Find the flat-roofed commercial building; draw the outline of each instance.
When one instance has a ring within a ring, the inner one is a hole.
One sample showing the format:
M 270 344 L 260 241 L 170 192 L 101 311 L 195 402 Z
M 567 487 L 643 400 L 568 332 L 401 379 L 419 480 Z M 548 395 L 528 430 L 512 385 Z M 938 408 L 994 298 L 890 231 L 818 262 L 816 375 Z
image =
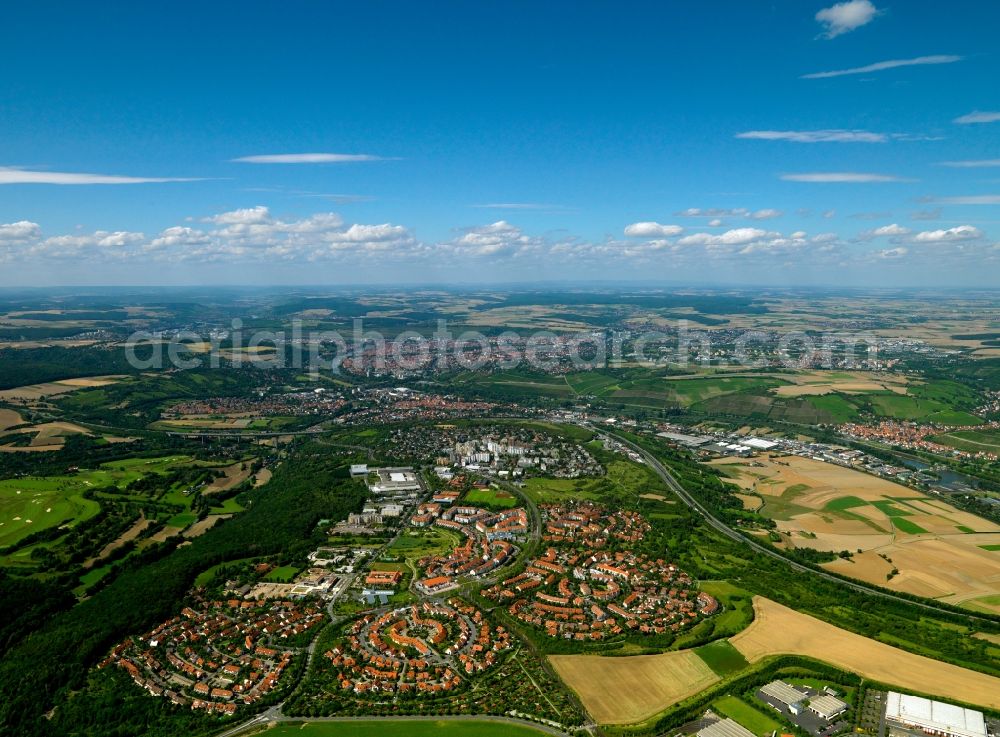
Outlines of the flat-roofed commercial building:
M 919 697 L 889 691 L 886 702 L 886 721 L 888 725 L 921 732 L 939 737 L 988 737 L 983 713 L 957 706 Z
M 397 468 L 385 468 L 375 469 L 377 480 L 373 481 L 369 479 L 369 488 L 372 493 L 378 495 L 391 495 L 408 492 L 419 492 L 422 488 L 419 478 L 411 467 L 399 467 Z
M 827 721 L 831 721 L 845 712 L 848 708 L 848 704 L 841 700 L 831 695 L 827 694 L 810 699 L 808 706 L 810 710 Z
M 795 704 L 799 704 L 807 698 L 807 694 L 795 688 L 781 680 L 777 680 L 766 685 L 761 688 L 761 692 L 767 696 L 787 706 L 791 706 Z
M 726 718 L 703 728 L 697 732 L 697 737 L 756 737 L 753 733 L 730 718 Z

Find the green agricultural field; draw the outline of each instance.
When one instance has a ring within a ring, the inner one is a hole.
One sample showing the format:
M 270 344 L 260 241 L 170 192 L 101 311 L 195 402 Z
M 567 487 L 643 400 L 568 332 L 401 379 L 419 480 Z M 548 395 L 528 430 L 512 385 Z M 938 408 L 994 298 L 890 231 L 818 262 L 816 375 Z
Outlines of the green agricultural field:
M 892 519 L 893 525 L 899 530 L 908 534 L 926 534 L 928 531 L 911 521 L 895 515 Z
M 843 496 L 832 500 L 826 504 L 823 511 L 836 511 L 841 512 L 858 507 L 867 506 L 870 502 L 866 501 L 855 496 Z
M 858 409 L 842 395 L 835 393 L 831 394 L 805 397 L 805 401 L 831 418 L 833 422 L 840 424 L 852 421 L 858 417 Z
M 395 737 L 538 737 L 544 733 L 526 726 L 482 720 L 385 720 L 330 722 L 279 725 L 267 731 L 268 737 L 384 737 L 388 735 Z
M 809 513 L 809 508 L 795 503 L 795 499 L 800 496 L 810 487 L 799 484 L 788 488 L 779 496 L 763 495 L 764 505 L 759 512 L 764 516 L 776 520 L 788 521 L 799 515 Z
M 827 411 L 826 406 L 831 404 L 830 400 L 823 402 L 815 402 L 827 398 L 812 396 L 793 398 L 781 398 L 769 395 L 748 392 L 713 397 L 703 402 L 697 403 L 691 407 L 692 411 L 710 415 L 717 414 L 734 416 L 755 420 L 768 420 L 810 425 L 838 423 L 849 413 L 844 404 L 837 403 L 833 411 Z
M 696 649 L 697 655 L 719 676 L 724 678 L 749 667 L 749 663 L 743 655 L 727 640 L 723 639 L 708 644 Z
M 619 379 L 594 371 L 566 375 L 565 380 L 572 390 L 579 395 L 593 395 L 600 396 L 617 388 Z
M 865 400 L 869 402 L 872 410 L 879 415 L 902 420 L 958 425 L 978 425 L 983 423 L 981 419 L 963 410 L 955 404 L 964 401 L 964 397 L 941 391 L 935 391 L 918 386 L 911 389 L 911 394 L 901 395 L 893 393 L 879 393 L 867 395 Z
M 880 500 L 872 502 L 873 505 L 887 516 L 891 518 L 903 517 L 908 516 L 912 516 L 912 512 L 898 508 L 893 500 Z
M 728 694 L 713 702 L 713 709 L 719 713 L 736 721 L 759 737 L 770 734 L 776 731 L 781 732 L 787 731 L 786 728 L 766 714 L 737 697 Z
M 756 390 L 764 390 L 774 388 L 788 383 L 782 380 L 765 377 L 738 377 L 714 376 L 705 378 L 685 379 L 679 378 L 668 382 L 669 390 L 682 406 L 689 406 L 719 396 Z

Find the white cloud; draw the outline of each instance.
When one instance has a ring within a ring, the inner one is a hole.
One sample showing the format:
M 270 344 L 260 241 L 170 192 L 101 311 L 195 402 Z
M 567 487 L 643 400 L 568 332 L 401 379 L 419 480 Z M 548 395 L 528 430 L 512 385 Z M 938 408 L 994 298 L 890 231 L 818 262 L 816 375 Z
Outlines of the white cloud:
M 947 229 L 919 232 L 913 238 L 914 241 L 920 243 L 935 243 L 971 240 L 981 238 L 983 234 L 980 230 L 970 225 L 962 225 Z
M 787 181 L 818 183 L 868 183 L 891 182 L 905 182 L 913 180 L 883 174 L 848 172 L 816 172 L 811 173 L 781 174 L 780 179 Z
M 859 239 L 864 240 L 868 240 L 881 237 L 898 237 L 907 235 L 912 231 L 908 228 L 894 223 L 863 232 L 859 235 Z
M 315 153 L 296 153 L 292 154 L 270 154 L 246 156 L 232 159 L 231 162 L 262 164 L 301 164 L 365 162 L 394 160 L 379 156 L 364 154 Z
M 752 211 L 747 208 L 688 208 L 675 213 L 676 216 L 685 217 L 705 217 L 712 218 L 716 225 L 722 224 L 719 218 L 727 217 L 734 218 L 745 218 L 758 220 L 775 218 L 784 215 L 783 211 L 772 208 L 768 208 Z
M 818 11 L 814 18 L 825 27 L 823 37 L 830 39 L 864 26 L 873 20 L 879 11 L 869 0 L 848 0 Z
M 677 225 L 666 225 L 655 222 L 647 222 L 630 223 L 624 230 L 624 234 L 629 237 L 643 237 L 647 238 L 668 237 L 679 235 L 685 229 Z
M 712 227 L 717 227 L 721 226 L 723 223 L 722 219 L 715 218 L 711 220 L 710 220 L 707 224 Z
M 959 196 L 936 198 L 931 200 L 934 204 L 955 205 L 1000 205 L 1000 195 L 976 195 L 972 196 Z
M 176 248 L 190 246 L 199 246 L 208 244 L 211 240 L 209 236 L 202 231 L 182 226 L 173 226 L 162 231 L 160 235 L 149 243 L 146 250 L 157 250 L 167 248 Z
M 777 140 L 801 143 L 836 142 L 853 143 L 881 143 L 889 140 L 889 135 L 863 130 L 823 129 L 821 130 L 759 130 L 747 131 L 736 134 L 736 138 L 743 139 L 770 140 Z
M 43 184 L 66 185 L 105 185 L 181 182 L 203 181 L 201 179 L 189 178 L 143 177 L 45 171 L 30 170 L 12 167 L 0 167 L 0 184 Z
M 695 245 L 714 246 L 737 245 L 747 244 L 765 237 L 769 235 L 767 231 L 755 228 L 735 228 L 721 234 L 697 233 L 681 238 L 677 241 L 679 245 Z
M 14 243 L 31 240 L 40 237 L 41 233 L 41 227 L 36 223 L 25 220 L 7 224 L 0 224 L 0 244 L 5 244 Z
M 462 236 L 452 241 L 440 245 L 453 251 L 456 255 L 489 256 L 497 256 L 503 254 L 516 255 L 540 248 L 544 244 L 541 239 L 524 234 L 521 229 L 505 221 L 501 220 L 487 225 L 466 228 Z
M 908 248 L 900 246 L 892 249 L 882 250 L 875 253 L 876 257 L 880 259 L 885 259 L 889 260 L 902 258 L 908 254 Z
M 119 231 L 113 232 L 100 230 L 90 234 L 59 235 L 35 242 L 31 245 L 28 252 L 31 256 L 57 259 L 64 258 L 86 258 L 90 259 L 127 258 L 131 253 L 130 247 L 137 246 L 145 241 L 145 235 L 139 232 Z
M 802 75 L 802 79 L 818 79 L 869 73 L 902 67 L 945 64 L 961 61 L 963 57 L 955 55 L 931 55 L 902 60 L 891 60 L 874 63 L 869 65 L 841 70 L 819 72 Z
M 977 168 L 1000 167 L 1000 159 L 985 159 L 981 160 L 964 160 L 939 162 L 944 166 L 955 168 Z
M 256 206 L 251 208 L 244 208 L 212 216 L 205 219 L 206 222 L 229 225 L 266 223 L 270 220 L 270 214 L 269 209 L 265 206 Z
M 1000 121 L 1000 111 L 976 111 L 956 118 L 952 121 L 957 124 L 979 124 L 996 122 Z

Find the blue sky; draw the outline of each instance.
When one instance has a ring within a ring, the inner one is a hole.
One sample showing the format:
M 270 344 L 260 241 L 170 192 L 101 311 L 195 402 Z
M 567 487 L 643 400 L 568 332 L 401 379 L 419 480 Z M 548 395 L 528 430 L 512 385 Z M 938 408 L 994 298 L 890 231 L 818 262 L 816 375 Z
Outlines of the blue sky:
M 734 2 L 699 3 L 489 2 L 6 3 L 0 59 L 0 284 L 338 283 L 343 282 L 629 279 L 698 283 L 993 286 L 1000 276 L 1000 66 L 996 49 L 1000 5 L 967 0 L 947 3 L 893 0 Z

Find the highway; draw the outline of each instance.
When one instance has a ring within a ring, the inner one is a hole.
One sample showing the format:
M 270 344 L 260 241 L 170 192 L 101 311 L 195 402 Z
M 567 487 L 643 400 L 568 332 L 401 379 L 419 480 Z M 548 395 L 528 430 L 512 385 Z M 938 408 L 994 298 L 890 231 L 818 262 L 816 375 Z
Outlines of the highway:
M 727 525 L 716 517 L 678 483 L 662 463 L 644 449 L 616 433 L 599 430 L 591 426 L 586 426 L 602 437 L 610 438 L 627 446 L 639 454 L 644 460 L 682 501 L 702 516 L 711 527 L 727 537 L 750 547 L 757 552 L 783 562 L 798 572 L 819 577 L 837 584 L 860 592 L 914 606 L 940 614 L 951 616 L 963 616 L 970 620 L 984 622 L 995 621 L 970 613 L 959 613 L 936 606 L 930 603 L 902 597 L 889 592 L 854 581 L 839 577 L 824 571 L 801 564 L 783 555 L 778 551 L 757 542 Z

